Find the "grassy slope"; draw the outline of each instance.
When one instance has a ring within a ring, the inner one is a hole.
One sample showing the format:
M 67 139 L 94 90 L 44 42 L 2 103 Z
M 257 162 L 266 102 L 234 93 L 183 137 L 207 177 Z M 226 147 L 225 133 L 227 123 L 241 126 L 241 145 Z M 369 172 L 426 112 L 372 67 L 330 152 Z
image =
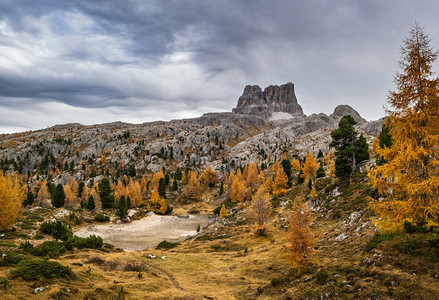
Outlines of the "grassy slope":
M 77 278 L 72 280 L 44 280 L 37 282 L 27 282 L 9 277 L 12 267 L 0 267 L 0 279 L 8 277 L 8 289 L 0 288 L 0 299 L 42 299 L 51 297 L 56 299 L 166 299 L 292 299 L 332 298 L 339 299 L 433 299 L 439 294 L 437 258 L 439 253 L 424 242 L 428 234 L 397 234 L 392 239 L 381 242 L 369 252 L 364 252 L 364 244 L 374 236 L 375 231 L 370 221 L 371 214 L 367 209 L 365 196 L 369 191 L 361 184 L 354 185 L 335 198 L 328 196 L 334 188 L 330 183 L 322 181 L 319 188 L 321 200 L 314 207 L 314 220 L 312 228 L 316 234 L 315 265 L 299 274 L 291 274 L 288 266 L 282 258 L 282 246 L 285 240 L 286 230 L 283 226 L 287 224 L 283 218 L 287 218 L 296 190 L 278 201 L 284 204 L 276 208 L 266 237 L 258 237 L 254 235 L 249 224 L 242 220 L 242 212 L 233 216 L 226 222 L 220 221 L 201 233 L 199 237 L 188 240 L 172 250 L 159 250 L 151 249 L 139 252 L 116 252 L 106 253 L 96 250 L 74 250 L 55 260 L 71 267 Z M 343 232 L 349 237 L 339 243 L 334 239 Z M 362 212 L 359 219 L 348 219 L 353 211 Z M 34 294 L 34 289 L 40 286 L 49 286 L 42 293 Z M 20 240 L 16 238 L 8 241 L 19 245 Z M 156 255 L 156 259 L 146 258 L 149 253 Z M 12 247 L 4 244 L 0 249 L 4 250 Z M 419 240 L 413 248 L 412 240 Z M 202 210 L 208 208 L 204 202 Z M 165 260 L 159 258 L 166 254 Z

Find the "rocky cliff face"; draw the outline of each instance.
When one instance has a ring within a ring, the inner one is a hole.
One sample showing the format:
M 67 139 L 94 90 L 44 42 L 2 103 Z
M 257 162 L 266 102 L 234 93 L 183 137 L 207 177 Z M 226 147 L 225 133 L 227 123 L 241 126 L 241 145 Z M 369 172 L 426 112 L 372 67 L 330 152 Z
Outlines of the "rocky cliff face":
M 246 86 L 242 95 L 238 101 L 237 107 L 232 110 L 234 113 L 241 114 L 246 114 L 259 116 L 268 119 L 273 116 L 273 113 L 280 112 L 289 114 L 293 117 L 300 117 L 304 116 L 302 108 L 298 103 L 296 97 L 293 83 L 290 82 L 279 86 L 275 85 L 271 85 L 265 88 L 264 91 L 257 85 L 248 85 Z

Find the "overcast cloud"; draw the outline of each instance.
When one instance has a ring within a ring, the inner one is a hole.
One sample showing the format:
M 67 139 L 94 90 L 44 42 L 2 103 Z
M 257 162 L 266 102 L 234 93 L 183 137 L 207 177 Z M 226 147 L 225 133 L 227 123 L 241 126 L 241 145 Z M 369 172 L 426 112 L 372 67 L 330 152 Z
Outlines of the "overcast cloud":
M 393 77 L 398 68 L 399 46 L 417 20 L 424 27 L 435 49 L 439 49 L 439 1 L 372 0 L 266 1 L 176 1 L 108 0 L 104 1 L 2 0 L 0 4 L 0 132 L 12 132 L 43 128 L 57 124 L 72 122 L 91 124 L 116 121 L 137 123 L 199 116 L 207 112 L 230 111 L 247 84 L 258 84 L 263 88 L 271 84 L 282 84 L 290 81 L 295 84 L 297 97 L 306 114 L 323 112 L 330 115 L 337 104 L 349 104 L 368 120 L 382 118 L 387 92 L 394 89 Z

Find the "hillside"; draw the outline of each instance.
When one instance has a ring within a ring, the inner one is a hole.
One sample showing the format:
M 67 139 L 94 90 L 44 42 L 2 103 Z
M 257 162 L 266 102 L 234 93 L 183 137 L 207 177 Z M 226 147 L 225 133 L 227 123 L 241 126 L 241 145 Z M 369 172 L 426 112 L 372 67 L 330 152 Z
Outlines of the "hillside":
M 17 171 L 16 176 L 29 187 L 25 205 L 11 229 L 0 232 L 0 299 L 300 299 L 434 299 L 439 293 L 438 247 L 431 238 L 437 237 L 435 230 L 413 226 L 396 233 L 379 232 L 373 222 L 379 217 L 368 207 L 369 196 L 374 195 L 367 174 L 368 168 L 375 163 L 374 150 L 370 160 L 360 161 L 357 170 L 346 180 L 335 179 L 333 170 L 334 154 L 330 150 L 331 134 L 345 115 L 353 116 L 356 131 L 366 137 L 366 151 L 382 128 L 383 120 L 367 122 L 352 107 L 339 105 L 331 115 L 319 114 L 305 116 L 294 94 L 294 85 L 268 86 L 264 91 L 255 85 L 246 87 L 233 113 L 208 113 L 198 118 L 137 124 L 113 123 L 88 126 L 76 124 L 59 125 L 46 129 L 0 136 L 0 164 L 4 171 Z M 299 270 L 293 268 L 285 258 L 291 215 L 300 199 L 309 207 L 312 219 L 310 227 L 315 242 L 311 264 Z M 251 211 L 255 196 L 260 189 L 266 190 L 271 208 L 266 225 L 266 235 L 259 235 Z M 313 175 L 301 175 L 315 158 Z M 64 191 L 64 199 L 59 206 L 54 199 L 59 191 Z M 283 172 L 287 181 L 281 185 Z M 319 165 L 323 173 L 316 175 Z

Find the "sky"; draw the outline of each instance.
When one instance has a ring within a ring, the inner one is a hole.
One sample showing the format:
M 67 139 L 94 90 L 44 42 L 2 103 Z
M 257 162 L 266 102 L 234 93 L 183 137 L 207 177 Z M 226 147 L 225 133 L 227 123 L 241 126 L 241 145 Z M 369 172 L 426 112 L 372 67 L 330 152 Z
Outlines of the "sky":
M 385 115 L 384 109 L 389 91 L 394 90 L 393 77 L 399 69 L 400 46 L 415 22 L 419 23 L 432 40 L 431 47 L 439 49 L 439 1 L 377 0 L 312 0 L 308 1 L 290 0 L 217 0 L 213 1 L 77 0 L 1 0 L 0 5 L 0 134 L 39 129 L 66 123 L 95 124 L 118 121 L 134 123 L 197 117 L 205 113 L 231 111 L 247 84 L 263 87 L 294 82 L 298 101 L 307 115 L 323 112 L 330 115 L 338 104 L 349 104 L 368 120 L 375 120 Z

